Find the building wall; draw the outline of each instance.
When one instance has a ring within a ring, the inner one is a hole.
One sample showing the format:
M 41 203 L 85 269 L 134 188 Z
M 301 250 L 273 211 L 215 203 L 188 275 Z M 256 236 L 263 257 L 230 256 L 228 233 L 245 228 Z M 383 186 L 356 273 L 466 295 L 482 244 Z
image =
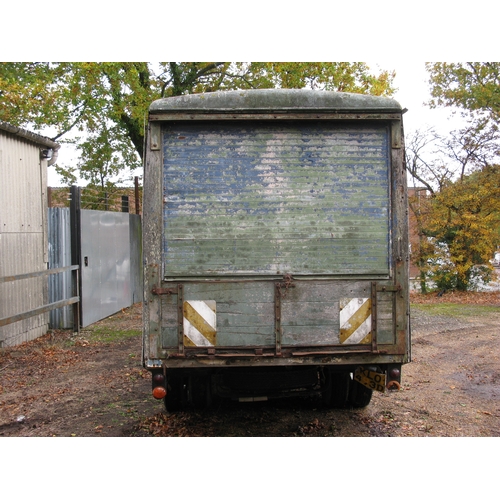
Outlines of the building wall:
M 4 277 L 46 270 L 48 258 L 47 231 L 47 172 L 47 161 L 40 159 L 40 146 L 0 130 L 0 276 Z M 9 282 L 0 284 L 0 317 L 3 318 L 22 313 L 46 304 L 48 295 L 46 276 Z M 43 314 L 0 327 L 0 347 L 15 345 L 34 339 L 46 333 L 48 326 L 48 313 Z

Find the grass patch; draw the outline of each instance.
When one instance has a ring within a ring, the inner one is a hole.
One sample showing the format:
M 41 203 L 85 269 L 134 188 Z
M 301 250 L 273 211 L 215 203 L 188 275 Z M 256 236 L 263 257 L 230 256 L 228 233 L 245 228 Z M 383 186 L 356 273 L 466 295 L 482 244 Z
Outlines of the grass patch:
M 498 306 L 471 304 L 445 303 L 436 303 L 418 304 L 412 303 L 410 308 L 419 310 L 431 315 L 439 315 L 455 317 L 478 317 L 491 315 L 493 314 L 498 315 L 500 311 Z
M 93 328 L 89 333 L 89 339 L 91 342 L 108 343 L 114 343 L 122 341 L 134 337 L 142 336 L 142 332 L 139 330 L 118 330 L 110 328 L 104 327 Z

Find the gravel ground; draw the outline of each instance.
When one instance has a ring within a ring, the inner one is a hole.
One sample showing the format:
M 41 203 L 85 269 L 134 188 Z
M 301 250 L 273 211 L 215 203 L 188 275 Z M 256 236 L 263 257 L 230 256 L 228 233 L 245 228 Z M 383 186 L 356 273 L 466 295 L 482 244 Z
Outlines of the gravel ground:
M 292 437 L 448 436 L 494 437 L 500 435 L 500 403 L 499 316 L 495 309 L 483 314 L 481 305 L 474 305 L 477 315 L 457 317 L 423 313 L 416 305 L 412 307 L 412 362 L 404 366 L 402 388 L 399 392 L 375 393 L 369 406 L 363 409 L 327 410 L 318 399 L 277 400 L 255 404 L 223 403 L 203 412 L 165 413 L 162 403 L 151 398 L 150 374 L 141 368 L 140 304 L 92 326 L 75 337 L 71 332 L 56 332 L 16 348 L 3 349 L 0 353 L 0 436 L 217 436 Z M 104 329 L 123 331 L 123 337 L 109 341 L 96 339 L 95 333 Z M 495 306 L 500 306 L 500 293 L 487 294 Z

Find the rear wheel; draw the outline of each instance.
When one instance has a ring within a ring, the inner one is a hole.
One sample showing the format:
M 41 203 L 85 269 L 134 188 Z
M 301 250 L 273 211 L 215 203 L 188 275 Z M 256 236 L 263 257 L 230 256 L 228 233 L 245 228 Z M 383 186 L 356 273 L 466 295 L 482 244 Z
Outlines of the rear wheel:
M 349 403 L 352 407 L 357 408 L 363 408 L 367 406 L 370 402 L 372 397 L 373 391 L 355 380 L 351 378 L 350 382 L 349 393 Z
M 327 408 L 344 408 L 347 404 L 349 392 L 350 376 L 349 372 L 337 372 L 328 367 L 325 367 L 324 372 L 323 402 Z

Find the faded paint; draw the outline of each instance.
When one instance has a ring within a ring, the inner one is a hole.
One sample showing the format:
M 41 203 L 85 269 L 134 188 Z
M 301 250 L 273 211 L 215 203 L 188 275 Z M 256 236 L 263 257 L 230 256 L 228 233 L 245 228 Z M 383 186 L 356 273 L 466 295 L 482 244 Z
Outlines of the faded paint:
M 189 346 L 212 346 L 216 345 L 217 324 L 216 319 L 216 305 L 215 301 L 201 301 L 184 301 L 183 306 L 183 311 L 184 315 L 183 320 L 184 345 Z
M 278 114 L 289 116 L 289 113 L 311 113 L 316 120 L 329 113 L 337 113 L 355 112 L 359 114 L 364 112 L 373 115 L 380 113 L 401 113 L 401 107 L 398 102 L 390 98 L 368 95 L 350 93 L 317 91 L 305 89 L 262 89 L 256 90 L 218 92 L 199 94 L 192 94 L 162 99 L 153 102 L 150 107 L 150 119 L 154 119 L 156 114 L 188 114 L 192 116 L 198 113 L 208 118 L 212 115 L 227 113 L 259 113 L 263 118 L 269 116 L 275 119 Z
M 183 97 L 156 102 L 150 109 L 150 147 L 146 154 L 144 211 L 146 288 L 145 293 L 145 366 L 159 366 L 161 358 L 165 368 L 225 366 L 261 366 L 313 364 L 400 363 L 408 360 L 406 199 L 401 127 L 401 108 L 395 101 L 378 98 L 304 91 L 245 92 Z M 183 318 L 186 303 L 213 301 L 218 304 L 213 345 L 195 346 L 184 341 L 187 326 Z M 371 328 L 363 343 L 344 343 L 340 312 L 344 300 L 361 298 L 371 313 Z M 154 295 L 154 288 L 169 290 L 166 294 Z
M 352 126 L 339 128 L 338 124 L 308 123 L 290 125 L 260 124 L 184 124 L 165 128 L 164 135 L 164 254 L 166 276 L 274 275 L 290 273 L 297 275 L 366 274 L 387 276 L 389 272 L 389 191 L 387 130 L 385 126 Z
M 367 344 L 371 342 L 371 329 L 372 325 L 371 316 L 371 302 L 370 298 L 340 299 L 340 343 L 345 344 L 358 344 L 360 343 Z

